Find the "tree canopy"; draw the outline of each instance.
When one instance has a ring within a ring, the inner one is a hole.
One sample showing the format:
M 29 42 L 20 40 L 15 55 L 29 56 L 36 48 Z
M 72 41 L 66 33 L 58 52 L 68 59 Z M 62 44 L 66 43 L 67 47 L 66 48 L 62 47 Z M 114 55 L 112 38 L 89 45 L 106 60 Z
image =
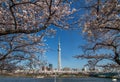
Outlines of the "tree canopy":
M 45 43 L 44 42 L 44 37 L 53 35 L 55 34 L 55 30 L 50 27 L 55 26 L 60 28 L 67 29 L 69 28 L 69 24 L 68 20 L 70 20 L 70 15 L 76 10 L 71 8 L 71 3 L 66 0 L 1 0 L 0 3 L 0 59 L 1 63 L 0 65 L 3 66 L 6 62 L 10 64 L 7 65 L 12 65 L 12 63 L 17 64 L 17 62 L 20 62 L 25 61 L 27 66 L 29 66 L 33 68 L 35 67 L 35 65 L 43 63 L 45 61 L 42 61 L 43 59 L 40 60 L 39 58 L 43 53 L 47 51 L 47 47 Z
M 0 5 L 0 36 L 3 35 L 9 34 L 22 33 L 28 34 L 33 33 L 40 32 L 38 31 L 44 30 L 50 26 L 51 25 L 60 26 L 58 27 L 64 28 L 68 28 L 67 20 L 68 16 L 73 13 L 75 9 L 72 10 L 70 7 L 70 4 L 68 2 L 61 0 L 1 0 L 0 3 L 1 7 Z
M 120 65 L 120 0 L 87 0 L 87 2 L 85 8 L 88 10 L 86 14 L 80 19 L 83 25 L 82 27 L 84 35 L 87 41 L 87 45 L 85 45 L 81 48 L 83 48 L 85 52 L 84 56 L 91 57 L 95 56 L 94 57 L 94 58 L 98 56 L 99 57 L 103 56 L 104 57 L 111 60 L 111 59 L 115 62 Z M 81 57 L 79 54 L 78 58 L 83 57 L 83 54 Z M 101 53 L 98 53 L 99 52 Z M 106 57 L 107 56 L 109 57 Z

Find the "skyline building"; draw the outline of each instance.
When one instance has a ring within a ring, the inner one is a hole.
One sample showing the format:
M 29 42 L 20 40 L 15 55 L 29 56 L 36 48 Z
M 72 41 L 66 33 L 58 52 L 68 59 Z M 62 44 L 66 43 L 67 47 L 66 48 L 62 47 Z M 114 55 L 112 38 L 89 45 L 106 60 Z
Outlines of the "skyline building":
M 61 66 L 61 49 L 60 40 L 59 38 L 58 45 L 58 71 L 60 71 L 62 67 Z

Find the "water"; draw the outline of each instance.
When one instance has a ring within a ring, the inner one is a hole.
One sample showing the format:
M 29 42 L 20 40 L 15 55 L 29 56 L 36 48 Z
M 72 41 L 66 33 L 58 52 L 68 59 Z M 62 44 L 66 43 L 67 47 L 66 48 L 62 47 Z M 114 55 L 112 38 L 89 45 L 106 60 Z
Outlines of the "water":
M 88 77 L 90 78 L 58 78 L 57 77 L 56 82 L 112 82 L 112 79 L 106 78 L 92 78 Z M 54 82 L 55 81 L 54 78 L 41 78 L 37 79 L 33 78 L 4 78 L 0 77 L 0 82 Z M 120 80 L 116 81 L 119 82 L 120 82 Z

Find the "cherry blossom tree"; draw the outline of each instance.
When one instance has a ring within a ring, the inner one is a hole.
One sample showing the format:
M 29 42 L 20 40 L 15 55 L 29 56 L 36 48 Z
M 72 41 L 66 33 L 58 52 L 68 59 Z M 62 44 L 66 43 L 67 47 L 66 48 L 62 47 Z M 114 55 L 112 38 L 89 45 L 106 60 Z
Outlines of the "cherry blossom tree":
M 68 29 L 70 24 L 68 21 L 69 20 L 70 22 L 71 17 L 70 15 L 74 13 L 76 10 L 77 9 L 72 9 L 70 5 L 71 4 L 69 1 L 65 0 L 1 0 L 0 3 L 0 60 L 2 65 L 4 63 L 2 63 L 3 61 L 18 62 L 27 61 L 27 64 L 32 65 L 30 66 L 35 67 L 35 65 L 39 64 L 43 61 L 41 59 L 40 61 L 38 55 L 35 54 L 37 53 L 41 54 L 44 53 L 46 50 L 46 46 L 43 39 L 46 36 L 50 36 L 54 34 L 55 34 L 55 30 L 51 28 L 54 26 L 64 29 Z
M 103 55 L 104 53 L 104 57 L 108 56 L 108 59 L 112 60 L 118 64 L 120 65 L 120 0 L 87 0 L 87 4 L 86 8 L 88 9 L 87 13 L 84 15 L 84 19 L 82 21 L 83 25 L 83 29 L 84 35 L 85 36 L 88 44 L 83 46 L 85 53 L 85 55 L 95 55 L 96 57 L 96 54 Z
M 36 62 L 36 65 L 40 65 L 40 63 L 44 60 L 39 60 L 38 56 L 42 56 L 44 52 L 45 53 L 47 49 L 46 43 L 45 45 L 44 40 L 45 39 L 43 39 L 45 35 L 46 34 L 41 33 L 43 34 L 38 35 L 34 34 L 29 35 L 28 33 L 28 35 L 24 34 L 16 34 L 0 36 L 0 63 L 1 61 L 0 65 L 4 65 L 4 64 L 7 60 L 8 64 L 5 65 L 7 65 L 14 63 L 15 66 L 15 64 L 17 65 L 22 62 L 22 64 L 29 62 L 29 63 Z
M 120 49 L 120 34 L 119 29 L 120 29 L 119 25 L 120 19 L 119 21 L 120 17 L 119 18 L 120 14 L 119 10 L 120 6 L 120 1 L 118 0 L 100 0 L 86 0 L 86 6 L 80 8 L 85 8 L 87 10 L 86 13 L 81 19 L 80 17 L 80 25 L 83 25 L 80 27 L 82 27 L 85 38 L 87 40 L 87 44 L 81 47 L 83 48 L 84 54 L 79 55 L 75 56 L 75 58 L 88 59 L 88 61 L 92 59 L 93 61 L 97 59 L 99 60 L 100 58 L 100 61 L 104 59 L 112 60 L 113 61 L 120 65 L 120 53 L 119 55 Z M 96 62 L 95 66 L 97 64 Z
M 108 62 L 104 63 L 104 65 L 103 64 L 101 65 L 101 63 L 100 63 L 101 61 L 110 60 L 109 63 L 114 64 L 115 65 L 115 63 L 114 63 L 111 60 L 113 60 L 113 57 L 111 55 L 107 55 L 107 54 L 95 54 L 94 56 L 93 54 L 83 54 L 83 55 L 77 55 L 73 57 L 77 58 L 77 59 L 87 59 L 87 64 L 85 66 L 87 66 L 89 69 L 90 72 L 95 72 L 95 70 L 99 67 L 99 68 L 102 67 L 104 69 L 104 67 L 108 67 L 107 65 L 108 65 Z M 110 66 L 109 67 L 110 67 Z
M 68 28 L 68 24 L 69 25 L 67 21 L 68 16 L 74 12 L 76 10 L 74 9 L 72 10 L 68 1 L 66 0 L 62 1 L 64 0 L 1 0 L 0 3 L 1 7 L 0 5 L 0 36 L 9 34 L 22 33 L 28 34 L 33 33 L 40 32 L 38 31 L 44 30 L 50 26 L 52 25 L 59 26 L 61 28 Z

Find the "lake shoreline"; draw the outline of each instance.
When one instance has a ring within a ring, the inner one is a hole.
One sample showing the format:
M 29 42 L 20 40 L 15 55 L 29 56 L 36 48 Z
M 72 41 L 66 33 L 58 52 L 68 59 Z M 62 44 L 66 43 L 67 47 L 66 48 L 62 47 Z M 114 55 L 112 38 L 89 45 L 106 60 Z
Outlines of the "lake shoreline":
M 23 78 L 19 77 L 15 78 L 16 77 L 8 77 L 4 78 L 0 77 L 0 82 L 112 82 L 112 79 L 108 78 L 104 78 L 90 77 L 84 77 L 78 78 L 72 77 L 74 78 L 70 77 L 72 78 L 27 78 L 21 77 Z M 120 82 L 120 80 L 117 79 L 118 82 Z
M 40 78 L 106 78 L 111 79 L 115 78 L 116 79 L 120 79 L 120 78 L 116 77 L 99 77 L 93 76 L 83 75 L 75 76 L 71 74 L 69 75 L 64 76 L 63 74 L 63 76 L 61 75 L 57 76 L 59 75 L 55 76 L 49 76 L 45 75 L 47 76 L 43 75 L 39 74 L 41 75 L 36 74 L 38 75 L 34 74 L 26 74 L 20 73 L 22 74 L 18 73 L 20 74 L 7 73 L 5 74 L 0 74 L 0 77 L 4 77 L 5 79 L 5 77 L 10 78 L 37 78 L 35 79 Z

